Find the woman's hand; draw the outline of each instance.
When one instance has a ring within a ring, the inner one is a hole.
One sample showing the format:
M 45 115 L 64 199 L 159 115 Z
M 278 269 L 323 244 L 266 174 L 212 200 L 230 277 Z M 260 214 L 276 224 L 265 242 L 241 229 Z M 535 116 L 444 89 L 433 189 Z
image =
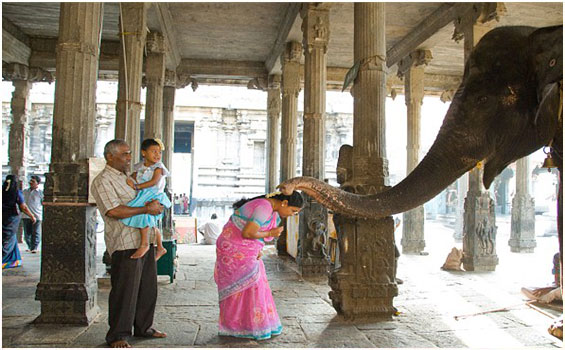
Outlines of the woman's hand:
M 257 260 L 259 260 L 263 255 L 262 251 L 259 251 L 259 253 L 257 257 Z
M 279 237 L 282 232 L 284 228 L 284 227 L 280 226 L 282 227 L 277 227 L 268 231 L 268 236 L 266 237 L 272 237 L 276 238 Z

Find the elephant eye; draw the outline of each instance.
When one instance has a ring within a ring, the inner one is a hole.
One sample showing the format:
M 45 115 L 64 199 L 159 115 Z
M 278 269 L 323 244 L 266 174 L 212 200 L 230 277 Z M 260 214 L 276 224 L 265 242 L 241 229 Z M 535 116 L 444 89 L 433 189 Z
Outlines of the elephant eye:
M 477 103 L 482 104 L 486 102 L 487 102 L 488 98 L 488 97 L 484 95 L 477 97 Z

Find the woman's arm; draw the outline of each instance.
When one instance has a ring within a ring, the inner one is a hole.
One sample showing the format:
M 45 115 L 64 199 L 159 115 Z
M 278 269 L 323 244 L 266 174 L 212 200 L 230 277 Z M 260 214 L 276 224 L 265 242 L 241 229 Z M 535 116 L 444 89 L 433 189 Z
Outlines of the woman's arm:
M 271 230 L 267 231 L 259 231 L 260 227 L 257 223 L 250 221 L 245 225 L 242 231 L 242 237 L 249 239 L 257 239 L 269 237 L 278 237 L 281 233 L 283 231 L 283 227 L 277 227 Z
M 18 203 L 20 210 L 24 213 L 29 216 L 32 221 L 32 223 L 34 223 L 36 222 L 36 218 L 35 217 L 31 212 L 28 207 L 25 203 Z
M 148 181 L 137 185 L 138 190 L 139 189 L 143 189 L 151 187 L 157 184 L 158 182 L 161 178 L 163 174 L 163 170 L 160 168 L 158 168 L 154 170 L 154 171 L 152 179 Z

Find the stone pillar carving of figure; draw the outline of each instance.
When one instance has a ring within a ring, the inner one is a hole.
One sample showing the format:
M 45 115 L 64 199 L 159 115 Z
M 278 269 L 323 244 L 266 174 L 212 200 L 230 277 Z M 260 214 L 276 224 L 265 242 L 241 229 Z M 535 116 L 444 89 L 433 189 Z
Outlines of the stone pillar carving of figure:
M 132 154 L 132 164 L 140 160 L 140 122 L 141 104 L 140 100 L 143 64 L 143 56 L 147 32 L 146 28 L 147 24 L 147 8 L 151 5 L 148 3 L 130 3 L 124 2 L 119 4 L 121 11 L 119 30 L 120 36 L 120 47 L 125 48 L 120 50 L 118 91 L 118 95 L 116 107 L 116 123 L 115 138 L 124 139 L 129 144 Z
M 432 56 L 430 50 L 418 50 L 413 52 L 407 57 L 401 60 L 399 64 L 399 75 L 404 76 L 405 82 L 405 96 L 407 108 L 407 164 L 406 173 L 408 174 L 416 167 L 419 162 L 420 138 L 421 107 L 424 95 L 424 67 L 431 60 Z M 401 244 L 403 253 L 419 253 L 423 251 L 425 246 L 424 233 L 424 206 L 420 206 L 403 214 L 403 221 L 404 221 Z
M 87 325 L 95 319 L 99 309 L 97 304 L 96 257 L 96 208 L 88 204 L 88 182 L 89 170 L 88 159 L 93 156 L 94 148 L 95 107 L 100 38 L 103 12 L 103 5 L 99 3 L 61 3 L 56 63 L 57 79 L 55 89 L 52 153 L 50 168 L 46 175 L 43 223 L 41 274 L 35 297 L 41 302 L 41 313 L 35 322 Z
M 512 201 L 511 222 L 511 235 L 508 243 L 512 252 L 522 252 L 533 253 L 536 246 L 535 233 L 535 207 L 534 200 L 530 195 L 529 188 L 529 157 L 520 158 L 516 163 L 516 190 L 515 195 Z
M 268 153 L 266 177 L 266 193 L 273 192 L 277 186 L 279 178 L 278 169 L 279 158 L 280 136 L 280 130 L 279 126 L 281 110 L 281 88 L 280 83 L 281 79 L 281 75 L 270 75 L 267 93 L 267 147 Z
M 376 193 L 386 189 L 388 181 L 388 168 L 385 146 L 385 117 L 386 79 L 385 8 L 384 3 L 354 3 L 354 62 L 359 64 L 359 71 L 352 90 L 354 101 L 353 147 L 352 152 L 352 177 L 347 179 L 341 188 L 360 194 Z M 396 310 L 392 304 L 392 299 L 399 293 L 394 279 L 395 269 L 394 225 L 391 217 L 375 220 L 357 220 L 336 215 L 335 223 L 340 241 L 341 269 L 330 275 L 330 298 L 335 309 L 346 318 L 369 317 L 390 317 Z M 337 173 L 341 177 L 342 153 L 340 149 Z
M 325 143 L 325 118 L 327 62 L 326 54 L 330 35 L 329 20 L 329 9 L 327 4 L 319 4 L 307 3 L 302 5 L 300 14 L 302 18 L 303 45 L 305 58 L 304 69 L 304 111 L 302 175 L 324 179 Z M 313 275 L 326 273 L 328 263 L 324 253 L 324 244 L 318 244 L 327 234 L 327 210 L 318 203 L 311 199 L 307 199 L 306 204 L 300 215 L 297 263 L 302 275 Z
M 166 47 L 164 38 L 162 34 L 158 32 L 150 32 L 147 37 L 147 56 L 145 65 L 145 76 L 147 88 L 146 97 L 144 139 L 149 138 L 154 138 L 163 139 L 163 90 L 165 74 L 165 55 Z
M 487 251 L 475 246 L 480 240 L 473 236 L 480 232 L 488 232 L 496 235 L 495 217 L 493 203 L 489 193 L 482 184 L 483 168 L 477 167 L 469 172 L 469 184 L 464 206 L 465 210 L 463 229 L 463 251 L 464 255 L 463 262 L 464 268 L 468 271 L 494 271 L 498 262 L 495 249 L 490 255 Z M 502 3 L 485 3 L 478 6 L 464 16 L 456 20 L 454 37 L 457 41 L 464 37 L 464 53 L 466 62 L 473 48 L 486 33 L 493 28 L 487 23 L 505 13 L 506 9 Z M 492 227 L 485 227 L 485 225 L 492 225 Z

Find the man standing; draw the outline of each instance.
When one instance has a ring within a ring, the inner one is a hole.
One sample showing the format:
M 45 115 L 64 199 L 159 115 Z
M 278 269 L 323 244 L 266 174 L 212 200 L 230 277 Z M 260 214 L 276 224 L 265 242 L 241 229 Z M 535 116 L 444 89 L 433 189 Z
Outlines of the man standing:
M 40 177 L 36 175 L 31 175 L 29 185 L 31 186 L 23 191 L 24 201 L 31 212 L 36 219 L 35 224 L 29 216 L 22 212 L 22 224 L 24 231 L 24 238 L 28 248 L 26 251 L 30 251 L 32 253 L 37 253 L 40 241 L 41 233 L 42 214 L 43 208 L 42 204 L 43 198 L 43 192 L 38 187 L 41 181 Z
M 157 276 L 154 245 L 155 235 L 152 230 L 150 237 L 151 248 L 142 258 L 136 259 L 130 258 L 140 244 L 140 234 L 139 229 L 126 226 L 118 219 L 125 218 L 140 214 L 147 214 L 156 215 L 162 212 L 163 206 L 156 200 L 147 203 L 142 207 L 130 207 L 126 204 L 136 196 L 136 191 L 126 184 L 127 177 L 126 173 L 130 168 L 131 152 L 127 143 L 123 140 L 115 139 L 106 144 L 104 150 L 104 156 L 106 160 L 106 166 L 92 182 L 91 190 L 105 224 L 105 238 L 106 248 L 111 258 L 111 289 L 109 297 L 109 307 L 108 320 L 110 328 L 106 336 L 106 341 L 111 347 L 118 348 L 131 347 L 127 340 L 132 334 L 132 327 L 134 336 L 163 338 L 167 336 L 164 332 L 157 331 L 152 327 L 157 297 Z

